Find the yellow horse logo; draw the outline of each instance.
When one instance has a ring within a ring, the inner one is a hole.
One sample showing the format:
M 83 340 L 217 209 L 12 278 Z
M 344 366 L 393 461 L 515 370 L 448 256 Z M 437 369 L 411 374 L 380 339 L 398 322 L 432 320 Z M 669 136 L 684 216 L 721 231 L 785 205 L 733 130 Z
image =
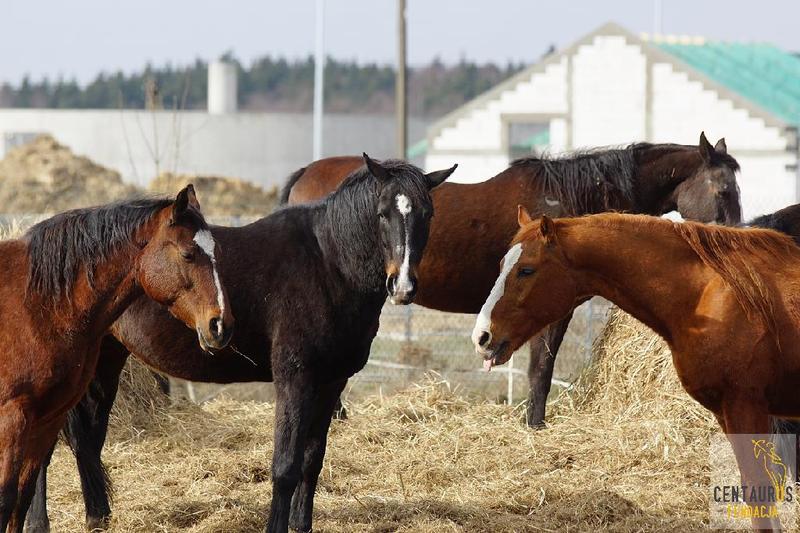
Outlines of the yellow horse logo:
M 776 503 L 780 503 L 784 501 L 785 497 L 787 473 L 787 468 L 780 456 L 775 449 L 775 444 L 765 439 L 752 439 L 755 459 L 763 458 L 763 467 L 775 491 L 776 499 Z

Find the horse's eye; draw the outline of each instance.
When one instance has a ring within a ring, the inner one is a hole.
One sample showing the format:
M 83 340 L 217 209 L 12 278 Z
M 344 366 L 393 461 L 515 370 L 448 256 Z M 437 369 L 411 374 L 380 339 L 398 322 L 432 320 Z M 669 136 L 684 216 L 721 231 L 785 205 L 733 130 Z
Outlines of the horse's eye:
M 385 221 L 387 218 L 387 213 L 382 211 L 378 213 L 378 215 L 380 219 Z
M 533 268 L 529 267 L 520 267 L 518 271 L 518 277 L 526 277 L 532 275 L 535 271 Z
M 181 254 L 183 258 L 186 262 L 193 262 L 195 258 L 195 256 L 194 251 L 190 250 L 182 250 Z

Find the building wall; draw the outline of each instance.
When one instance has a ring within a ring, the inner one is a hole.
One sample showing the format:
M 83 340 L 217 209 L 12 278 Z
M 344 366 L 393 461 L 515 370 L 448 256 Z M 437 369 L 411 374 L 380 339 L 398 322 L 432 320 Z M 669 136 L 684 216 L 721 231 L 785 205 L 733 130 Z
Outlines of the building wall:
M 613 144 L 623 144 L 646 138 L 646 59 L 639 46 L 627 43 L 623 36 L 596 36 L 591 44 L 580 46 L 572 59 L 572 148 L 579 148 Z
M 281 186 L 288 174 L 311 161 L 312 147 L 311 115 L 304 114 L 272 113 L 238 113 L 213 115 L 203 112 L 80 110 L 42 110 L 0 109 L 0 158 L 5 150 L 5 139 L 17 134 L 49 133 L 76 153 L 84 155 L 105 166 L 118 170 L 126 181 L 143 185 L 150 181 L 159 171 L 176 171 L 180 173 L 225 175 L 245 179 L 267 187 Z M 378 158 L 393 157 L 395 153 L 395 125 L 393 116 L 375 115 L 326 115 L 324 123 L 324 156 L 366 153 Z M 426 121 L 413 118 L 409 120 L 410 140 L 424 137 Z

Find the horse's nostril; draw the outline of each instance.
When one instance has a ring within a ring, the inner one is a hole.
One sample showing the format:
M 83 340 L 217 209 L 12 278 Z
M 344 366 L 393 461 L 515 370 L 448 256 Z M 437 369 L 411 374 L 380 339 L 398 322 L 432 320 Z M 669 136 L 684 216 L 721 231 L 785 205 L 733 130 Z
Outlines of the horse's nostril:
M 215 317 L 210 320 L 209 325 L 209 330 L 212 335 L 216 338 L 221 338 L 223 335 L 223 328 L 222 321 L 219 317 Z
M 386 280 L 386 288 L 388 293 L 392 295 L 396 293 L 396 288 L 397 276 L 393 274 L 389 276 L 388 276 Z
M 491 334 L 487 331 L 482 331 L 480 335 L 478 340 L 479 346 L 485 348 L 489 343 L 491 339 Z

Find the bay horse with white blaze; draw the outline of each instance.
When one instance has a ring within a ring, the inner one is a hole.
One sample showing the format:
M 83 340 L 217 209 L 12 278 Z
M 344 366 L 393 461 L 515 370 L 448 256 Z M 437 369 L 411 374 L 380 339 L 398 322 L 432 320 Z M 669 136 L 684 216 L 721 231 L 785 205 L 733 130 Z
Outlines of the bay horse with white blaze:
M 229 290 L 231 306 L 237 317 L 237 329 L 229 347 L 221 352 L 227 357 L 210 358 L 197 349 L 185 327 L 168 317 L 161 306 L 147 298 L 139 298 L 111 327 L 112 336 L 103 339 L 103 362 L 88 394 L 71 414 L 66 433 L 78 459 L 89 527 L 104 526 L 111 512 L 100 455 L 120 373 L 129 352 L 152 368 L 186 380 L 216 383 L 274 381 L 276 393 L 275 441 L 272 462 L 272 496 L 267 531 L 311 530 L 314 492 L 322 465 L 333 407 L 349 377 L 365 366 L 386 296 L 395 304 L 410 304 L 416 290 L 416 271 L 427 242 L 433 209 L 429 191 L 447 178 L 455 168 L 425 174 L 415 166 L 399 161 L 376 162 L 364 155 L 365 167 L 354 174 L 333 194 L 320 203 L 286 208 L 244 227 L 211 227 L 211 232 L 225 252 L 218 260 L 220 276 Z M 43 469 L 30 526 L 46 528 L 45 474 Z
M 416 303 L 436 310 L 477 314 L 496 279 L 500 260 L 505 252 L 504 245 L 513 237 L 517 226 L 511 207 L 522 203 L 531 213 L 559 217 L 614 211 L 658 215 L 677 210 L 684 219 L 733 225 L 740 222 L 741 211 L 735 173 L 740 166 L 729 154 L 723 138 L 712 147 L 702 132 L 697 146 L 637 143 L 622 149 L 601 149 L 582 151 L 563 157 L 524 158 L 513 162 L 509 168 L 485 182 L 470 185 L 447 183 L 432 193 L 437 216 L 432 223 L 429 248 L 420 266 L 420 285 Z M 530 427 L 542 426 L 556 357 L 571 318 L 571 313 L 547 329 L 532 343 L 528 375 L 530 384 L 527 418 Z M 281 197 L 291 204 L 319 199 L 337 187 L 347 173 L 361 165 L 356 157 L 337 157 L 317 161 L 291 175 Z
M 21 239 L 0 242 L 0 315 L 4 316 L 0 330 L 0 343 L 3 347 L 0 369 L 0 531 L 21 532 L 40 467 L 54 444 L 70 409 L 80 400 L 94 374 L 102 337 L 131 302 L 144 293 L 181 321 L 177 322 L 203 350 L 222 348 L 230 337 L 233 320 L 225 291 L 217 276 L 215 262 L 216 248 L 190 186 L 173 200 L 137 200 L 62 213 L 33 226 Z
M 486 366 L 505 363 L 516 349 L 543 328 L 570 313 L 575 303 L 593 295 L 603 296 L 654 330 L 668 343 L 680 382 L 692 398 L 714 413 L 725 434 L 769 434 L 771 417 L 800 417 L 800 263 L 800 250 L 789 236 L 769 230 L 728 228 L 690 223 L 676 223 L 651 217 L 611 214 L 552 220 L 545 216 L 534 221 L 521 205 L 518 216 L 520 228 L 505 256 L 499 276 L 476 321 L 472 339 Z M 770 487 L 764 473 L 753 461 L 753 446 L 731 438 L 744 485 Z M 753 520 L 757 529 L 776 525 L 769 520 Z

